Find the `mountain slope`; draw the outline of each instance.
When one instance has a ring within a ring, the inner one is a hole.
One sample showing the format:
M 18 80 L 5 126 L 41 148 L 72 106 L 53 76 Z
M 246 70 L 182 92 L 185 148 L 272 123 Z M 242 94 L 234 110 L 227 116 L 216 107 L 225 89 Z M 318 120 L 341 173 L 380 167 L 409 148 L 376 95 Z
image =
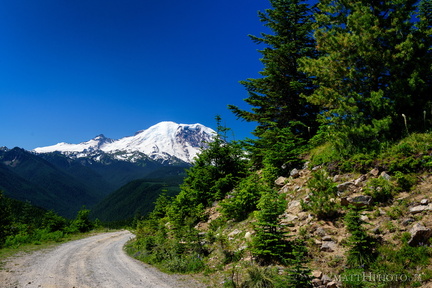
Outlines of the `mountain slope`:
M 13 149 L 4 149 L 0 150 L 0 187 L 4 189 L 6 195 L 12 198 L 24 201 L 29 201 L 34 205 L 53 210 L 62 215 L 68 217 L 73 217 L 75 213 L 83 205 L 91 206 L 98 202 L 101 197 L 80 180 L 62 171 L 47 161 L 21 148 L 15 148 Z
M 95 159 L 104 153 L 112 155 L 118 160 L 134 162 L 146 156 L 159 162 L 172 164 L 180 162 L 191 163 L 196 155 L 200 152 L 201 148 L 207 148 L 206 142 L 212 141 L 216 131 L 200 124 L 179 124 L 169 121 L 165 121 L 152 126 L 148 129 L 137 132 L 134 136 L 125 137 L 117 140 L 113 140 L 100 135 L 88 141 L 77 144 L 71 144 L 62 142 L 51 146 L 34 148 L 34 151 L 38 153 L 47 153 L 57 151 L 74 158 L 92 157 Z
M 186 175 L 185 168 L 179 167 L 165 167 L 154 172 L 146 178 L 132 181 L 112 193 L 94 207 L 92 211 L 92 217 L 97 218 L 103 221 L 115 221 L 129 219 L 137 215 L 145 215 L 152 211 L 154 207 L 154 203 L 160 194 L 165 192 L 168 196 L 172 196 L 178 194 L 180 190 L 180 185 Z

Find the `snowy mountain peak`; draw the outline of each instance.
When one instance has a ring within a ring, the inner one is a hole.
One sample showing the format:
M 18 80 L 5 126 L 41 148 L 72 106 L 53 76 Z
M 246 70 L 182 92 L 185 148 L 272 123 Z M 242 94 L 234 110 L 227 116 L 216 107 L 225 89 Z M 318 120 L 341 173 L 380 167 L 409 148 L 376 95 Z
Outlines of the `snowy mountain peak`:
M 62 142 L 51 146 L 35 148 L 33 151 L 37 153 L 47 153 L 57 151 L 70 156 L 81 157 L 87 157 L 96 153 L 105 153 L 114 155 L 119 160 L 131 159 L 131 155 L 137 152 L 143 153 L 151 158 L 162 162 L 169 161 L 173 159 L 179 159 L 185 162 L 191 163 L 200 150 L 207 147 L 206 143 L 211 142 L 216 132 L 212 129 L 200 124 L 179 124 L 169 121 L 164 121 L 152 126 L 145 130 L 138 131 L 134 136 L 130 136 L 115 140 L 110 139 L 101 134 L 88 141 L 77 144 L 71 144 Z

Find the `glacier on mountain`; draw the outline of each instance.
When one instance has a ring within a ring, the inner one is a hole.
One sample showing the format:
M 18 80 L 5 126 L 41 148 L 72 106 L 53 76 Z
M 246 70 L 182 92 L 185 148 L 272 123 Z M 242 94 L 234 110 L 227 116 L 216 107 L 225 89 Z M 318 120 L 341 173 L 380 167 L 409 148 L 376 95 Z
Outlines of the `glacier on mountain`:
M 192 163 L 194 158 L 201 150 L 206 148 L 216 134 L 214 130 L 201 124 L 179 124 L 169 121 L 164 121 L 152 126 L 145 130 L 138 131 L 134 136 L 130 136 L 115 140 L 107 138 L 101 134 L 88 141 L 77 144 L 71 144 L 62 142 L 55 145 L 35 148 L 33 151 L 37 153 L 48 153 L 57 151 L 69 156 L 77 158 L 90 157 L 94 159 L 100 158 L 99 154 L 104 153 L 113 155 L 115 159 L 133 162 L 141 158 L 145 155 L 154 160 L 162 162 L 171 161 L 175 158 L 188 163 Z

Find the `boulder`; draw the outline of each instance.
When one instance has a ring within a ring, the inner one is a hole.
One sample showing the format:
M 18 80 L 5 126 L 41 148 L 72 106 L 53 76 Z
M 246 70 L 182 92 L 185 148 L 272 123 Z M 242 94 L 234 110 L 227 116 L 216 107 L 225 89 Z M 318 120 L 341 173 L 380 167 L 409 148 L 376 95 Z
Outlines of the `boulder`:
M 391 176 L 386 173 L 387 172 L 382 172 L 380 176 L 386 180 L 389 181 L 391 180 Z
M 324 285 L 326 285 L 331 282 L 332 282 L 332 280 L 329 276 L 324 274 L 321 279 Z
M 287 180 L 287 178 L 282 176 L 278 177 L 275 181 L 275 185 L 278 186 L 283 187 L 285 184 Z
M 432 211 L 432 204 L 427 204 L 429 205 L 421 205 L 415 206 L 410 208 L 409 210 L 412 214 L 416 214 L 424 211 Z
M 338 185 L 337 184 L 337 189 L 339 192 L 343 192 L 348 190 L 352 187 L 353 188 L 355 188 L 355 186 L 354 182 L 348 181 L 350 182 L 345 182 Z
M 294 168 L 290 173 L 290 175 L 292 178 L 296 178 L 300 176 L 300 173 L 298 169 Z
M 367 195 L 359 195 L 361 196 L 349 197 L 342 197 L 341 200 L 341 204 L 342 206 L 346 206 L 353 205 L 357 207 L 368 207 L 372 205 L 372 197 Z
M 336 250 L 337 244 L 335 242 L 331 241 L 323 241 L 320 249 L 321 251 L 330 252 L 334 252 Z
M 323 274 L 322 272 L 318 270 L 314 270 L 313 272 L 312 270 L 312 276 L 313 278 L 317 278 L 319 279 L 321 278 Z
M 369 172 L 369 174 L 375 177 L 377 177 L 378 176 L 380 171 L 379 170 L 378 168 L 375 168 Z
M 411 246 L 418 246 L 427 242 L 432 235 L 432 231 L 430 228 L 426 228 L 426 227 L 419 223 L 416 223 L 411 229 L 409 232 L 411 235 L 411 237 L 408 243 Z
M 358 186 L 361 182 L 363 182 L 368 178 L 364 175 L 362 175 L 354 181 L 354 185 Z

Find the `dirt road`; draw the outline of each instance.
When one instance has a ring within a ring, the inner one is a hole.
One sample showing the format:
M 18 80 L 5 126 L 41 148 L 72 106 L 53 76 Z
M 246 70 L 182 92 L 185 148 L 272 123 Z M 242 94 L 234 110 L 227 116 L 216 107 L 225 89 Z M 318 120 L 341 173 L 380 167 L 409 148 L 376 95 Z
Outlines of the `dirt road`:
M 148 288 L 189 287 L 187 288 L 201 287 L 184 276 L 167 275 L 126 255 L 123 249 L 124 244 L 134 235 L 127 231 L 120 231 L 118 232 L 106 233 L 79 240 L 66 243 L 51 249 L 38 251 L 34 253 L 10 258 L 0 272 L 0 288 L 22 287 L 61 288 L 126 288 L 139 287 Z

